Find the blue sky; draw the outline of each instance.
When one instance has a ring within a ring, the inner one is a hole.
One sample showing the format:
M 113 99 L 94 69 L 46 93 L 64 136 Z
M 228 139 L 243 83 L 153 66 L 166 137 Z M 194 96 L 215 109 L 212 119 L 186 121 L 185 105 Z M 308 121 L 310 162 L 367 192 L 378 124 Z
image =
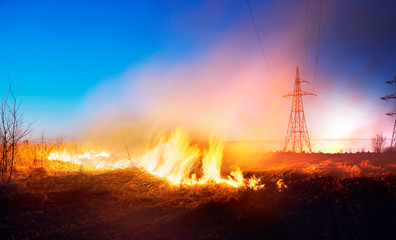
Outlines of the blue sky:
M 0 4 L 0 83 L 1 93 L 5 92 L 9 73 L 16 88 L 20 88 L 26 118 L 30 121 L 37 119 L 34 128 L 35 134 L 45 129 L 52 134 L 65 134 L 82 120 L 78 118 L 87 102 L 103 84 L 119 86 L 108 90 L 115 91 L 121 87 L 126 80 L 122 77 L 132 69 L 151 64 L 171 68 L 185 62 L 198 62 L 225 45 L 229 45 L 228 51 L 233 51 L 232 56 L 241 61 L 249 54 L 259 53 L 259 47 L 245 1 L 40 1 L 16 1 L 2 0 Z M 392 109 L 376 99 L 392 90 L 382 83 L 396 74 L 396 21 L 393 11 L 396 5 L 392 0 L 379 3 L 372 1 L 324 1 L 320 48 L 320 73 L 323 78 L 321 91 L 324 98 L 337 98 L 337 92 L 351 107 L 355 104 L 348 95 L 362 98 L 363 106 L 358 107 L 382 112 Z M 292 65 L 286 67 L 292 80 L 296 64 L 300 65 L 304 72 L 305 54 L 305 1 L 261 1 L 251 0 L 250 2 L 269 61 L 273 66 L 274 75 L 278 76 L 281 69 L 275 62 L 290 56 Z M 308 80 L 312 80 L 316 49 L 316 36 L 319 8 L 318 1 L 309 1 L 309 33 Z M 387 131 L 385 126 L 392 121 L 383 117 L 378 117 L 383 125 L 380 131 Z M 267 74 L 263 65 L 263 80 L 269 81 Z M 228 66 L 233 68 L 239 64 L 233 63 Z M 118 96 L 115 92 L 110 92 L 110 96 Z M 327 89 L 333 89 L 334 93 L 328 93 Z M 365 118 L 373 118 L 368 113 Z
M 197 51 L 194 49 L 205 47 L 201 40 L 192 36 L 187 22 L 193 23 L 199 21 L 206 25 L 195 30 L 204 32 L 206 36 L 215 35 L 219 28 L 228 24 L 232 16 L 225 16 L 213 25 L 208 24 L 211 18 L 217 18 L 213 10 L 208 19 L 208 11 L 204 9 L 206 14 L 205 19 L 193 19 L 183 14 L 208 3 L 173 1 L 169 2 L 163 1 L 142 2 L 124 1 L 1 1 L 0 28 L 4 36 L 0 41 L 1 49 L 0 65 L 1 87 L 5 90 L 8 73 L 16 86 L 20 86 L 29 118 L 33 118 L 37 113 L 37 126 L 41 126 L 40 122 L 50 123 L 46 119 L 63 122 L 68 120 L 49 116 L 54 115 L 68 118 L 75 113 L 76 106 L 80 103 L 89 89 L 93 88 L 104 79 L 120 74 L 128 67 L 146 59 L 160 51 L 170 59 Z M 196 12 L 195 17 L 199 17 L 200 13 Z M 203 41 L 209 42 L 210 38 Z

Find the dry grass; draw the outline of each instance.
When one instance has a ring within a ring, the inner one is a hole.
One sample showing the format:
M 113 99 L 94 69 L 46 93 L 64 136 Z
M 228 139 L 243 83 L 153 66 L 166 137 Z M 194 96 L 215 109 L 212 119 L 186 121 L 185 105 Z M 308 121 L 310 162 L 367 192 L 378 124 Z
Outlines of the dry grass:
M 60 232 L 64 235 L 76 231 L 81 235 L 81 230 L 90 226 L 70 222 L 86 221 L 96 225 L 105 222 L 125 222 L 121 220 L 127 217 L 129 222 L 136 223 L 135 228 L 146 228 L 171 221 L 186 213 L 198 208 L 212 204 L 219 205 L 225 205 L 240 198 L 240 190 L 231 187 L 215 185 L 195 186 L 174 186 L 137 168 L 99 173 L 95 172 L 50 173 L 43 168 L 36 168 L 27 176 L 19 175 L 15 184 L 5 186 L 2 197 L 3 205 L 7 205 L 6 212 L 2 217 L 6 217 L 11 222 L 18 221 L 18 226 L 5 224 L 0 229 L 6 232 L 5 237 L 9 238 L 22 236 L 30 238 L 52 238 Z M 41 216 L 43 212 L 51 212 L 61 218 L 62 225 L 50 226 L 47 222 L 36 223 L 40 227 L 34 227 L 29 223 L 43 220 L 36 220 L 46 216 Z M 23 228 L 24 232 L 17 232 L 17 228 Z M 57 208 L 66 210 L 58 213 Z M 121 232 L 129 230 L 124 226 Z M 34 231 L 26 230 L 30 228 L 35 229 Z M 71 215 L 77 219 L 70 219 Z
M 255 191 L 243 188 L 237 189 L 228 186 L 212 184 L 191 186 L 175 186 L 138 168 L 132 168 L 114 171 L 99 171 L 91 172 L 77 166 L 59 161 L 44 161 L 42 167 L 33 161 L 18 162 L 12 184 L 3 185 L 0 189 L 0 239 L 204 239 L 255 239 L 259 238 L 280 239 L 352 239 L 391 238 L 396 237 L 396 175 L 391 169 L 396 160 L 389 155 L 357 154 L 298 154 L 272 153 L 255 162 L 252 157 L 252 166 L 261 162 L 265 168 L 270 160 L 275 165 L 284 166 L 287 158 L 294 168 L 280 168 L 245 172 L 246 177 L 253 175 L 259 176 L 266 189 Z M 357 175 L 351 175 L 345 170 L 354 166 L 364 169 Z M 301 170 L 314 164 L 323 167 L 311 172 Z M 283 185 L 278 181 L 282 179 Z

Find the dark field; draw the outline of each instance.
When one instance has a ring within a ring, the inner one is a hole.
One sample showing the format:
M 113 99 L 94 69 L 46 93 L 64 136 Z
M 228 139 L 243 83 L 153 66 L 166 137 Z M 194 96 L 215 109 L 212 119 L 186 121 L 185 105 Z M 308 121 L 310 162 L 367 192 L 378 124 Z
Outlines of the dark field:
M 48 172 L 43 168 L 36 168 L 29 173 L 17 171 L 15 181 L 0 188 L 0 239 L 396 239 L 396 174 L 392 167 L 396 166 L 396 154 L 340 154 L 336 155 L 316 154 L 317 164 L 326 163 L 330 170 L 322 169 L 310 173 L 297 168 L 259 171 L 255 172 L 265 184 L 265 189 L 255 191 L 248 189 L 235 189 L 230 187 L 217 185 L 191 186 L 172 186 L 162 180 L 136 168 L 98 173 L 77 172 L 67 173 Z M 274 154 L 266 158 L 283 163 L 285 158 L 315 160 L 314 155 Z M 346 165 L 350 164 L 364 170 L 348 174 L 334 170 L 331 166 Z M 254 172 L 246 172 L 247 177 Z M 279 184 L 281 178 L 285 185 Z

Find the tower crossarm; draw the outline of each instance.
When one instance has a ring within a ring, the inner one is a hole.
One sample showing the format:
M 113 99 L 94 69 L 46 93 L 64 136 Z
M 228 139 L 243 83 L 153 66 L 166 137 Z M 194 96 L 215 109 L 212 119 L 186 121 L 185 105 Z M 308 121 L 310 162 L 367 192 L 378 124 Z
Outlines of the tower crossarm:
M 388 96 L 381 97 L 381 100 L 389 101 L 387 100 L 392 99 L 396 99 L 396 93 L 391 94 L 387 95 Z
M 396 76 L 394 80 L 386 81 L 386 83 L 391 85 L 396 84 Z
M 396 151 L 396 109 L 395 109 L 391 112 L 385 114 L 392 117 L 395 117 L 395 119 L 392 136 L 391 141 L 390 148 Z M 396 107 L 396 75 L 393 80 L 386 81 L 387 84 L 395 86 L 395 92 L 386 96 L 379 98 L 382 100 L 389 101 L 387 100 L 395 99 L 395 105 Z
M 293 93 L 289 93 L 283 96 L 281 96 L 287 98 L 288 97 L 292 97 L 296 95 Z
M 300 78 L 297 80 L 296 79 L 297 82 L 302 83 L 309 83 L 310 85 L 311 82 L 304 80 Z
M 301 95 L 305 95 L 318 96 L 316 94 L 304 91 L 301 91 Z
M 298 96 L 307 95 L 316 96 L 316 94 L 303 91 L 299 92 L 301 93 L 289 93 L 281 97 L 286 97 L 284 98 Z

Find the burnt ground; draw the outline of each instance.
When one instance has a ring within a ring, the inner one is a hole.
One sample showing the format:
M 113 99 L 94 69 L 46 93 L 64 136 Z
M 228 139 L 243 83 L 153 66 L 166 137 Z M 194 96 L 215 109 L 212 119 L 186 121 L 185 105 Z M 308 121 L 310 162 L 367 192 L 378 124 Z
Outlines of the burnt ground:
M 195 186 L 171 186 L 164 181 L 135 168 L 101 173 L 88 173 L 82 172 L 50 174 L 43 168 L 36 168 L 28 175 L 18 177 L 14 183 L 5 185 L 0 188 L 0 239 L 375 239 L 396 239 L 396 174 L 384 174 L 378 173 L 362 176 L 347 177 L 313 173 L 309 174 L 292 170 L 257 172 L 265 186 L 263 190 L 237 189 L 217 185 Z M 282 178 L 287 187 L 278 188 L 277 181 Z

